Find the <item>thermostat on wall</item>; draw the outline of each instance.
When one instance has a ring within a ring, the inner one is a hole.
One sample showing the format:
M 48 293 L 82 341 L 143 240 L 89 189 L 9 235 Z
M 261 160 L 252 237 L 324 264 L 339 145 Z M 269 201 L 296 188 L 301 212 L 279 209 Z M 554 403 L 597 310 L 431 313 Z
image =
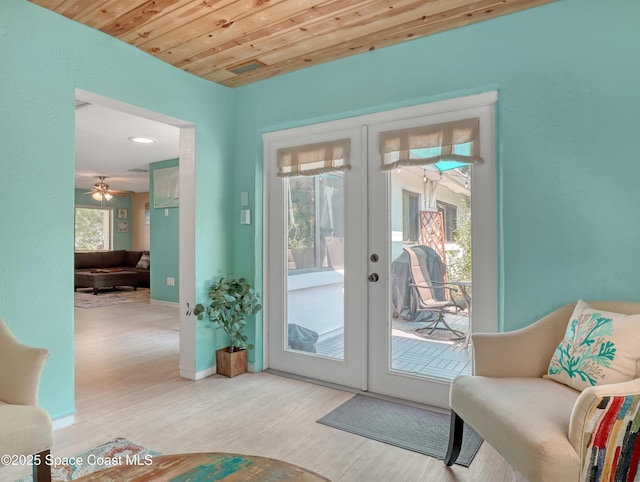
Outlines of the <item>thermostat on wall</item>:
M 241 218 L 240 220 L 241 224 L 245 224 L 246 225 L 251 224 L 251 213 L 250 209 L 241 209 Z

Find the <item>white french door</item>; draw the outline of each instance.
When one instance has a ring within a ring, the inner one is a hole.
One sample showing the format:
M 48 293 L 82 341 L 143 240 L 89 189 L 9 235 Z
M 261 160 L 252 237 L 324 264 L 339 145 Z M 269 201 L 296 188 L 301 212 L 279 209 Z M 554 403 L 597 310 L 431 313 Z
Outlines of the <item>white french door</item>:
M 358 389 L 441 407 L 448 407 L 449 381 L 399 370 L 393 364 L 391 267 L 399 252 L 394 232 L 394 204 L 392 193 L 398 186 L 391 173 L 381 171 L 380 134 L 392 130 L 475 117 L 480 119 L 480 145 L 484 164 L 473 168 L 472 184 L 473 198 L 472 220 L 473 246 L 473 330 L 488 332 L 497 330 L 496 194 L 493 104 L 498 96 L 490 93 L 269 134 L 265 134 L 265 366 L 277 370 Z M 284 148 L 349 139 L 348 160 L 352 169 L 335 172 L 285 178 L 276 176 L 277 155 Z
M 267 303 L 268 360 L 266 364 L 270 368 L 359 389 L 366 389 L 366 285 L 360 281 L 366 276 L 366 263 L 361 249 L 366 245 L 366 196 L 365 131 L 359 126 L 344 129 L 322 124 L 310 134 L 308 129 L 296 129 L 269 135 L 265 140 L 265 157 L 274 161 L 282 150 L 298 146 L 316 146 L 322 143 L 346 141 L 351 168 L 314 175 L 278 178 L 275 171 L 275 161 L 266 167 L 268 216 L 265 231 L 268 244 L 266 261 L 268 294 Z M 316 336 L 331 337 L 335 348 L 319 354 L 315 349 Z
M 435 362 L 447 366 L 449 355 L 442 355 L 441 359 L 430 360 L 425 351 L 431 348 L 418 348 L 415 355 L 403 351 L 403 340 L 393 334 L 392 302 L 394 298 L 391 267 L 394 260 L 399 260 L 404 246 L 411 245 L 400 238 L 402 225 L 403 198 L 399 192 L 404 184 L 411 186 L 409 179 L 417 172 L 381 171 L 382 162 L 379 145 L 382 133 L 401 130 L 410 130 L 420 126 L 443 125 L 471 118 L 480 120 L 479 152 L 484 160 L 482 164 L 470 168 L 471 175 L 465 179 L 469 184 L 473 208 L 471 212 L 473 255 L 472 280 L 467 280 L 473 288 L 473 313 L 468 312 L 468 330 L 472 330 L 472 319 L 476 331 L 491 332 L 497 329 L 496 237 L 495 196 L 496 189 L 493 144 L 493 105 L 441 112 L 373 124 L 368 127 L 368 203 L 369 221 L 368 225 L 369 273 L 375 273 L 380 281 L 369 283 L 368 297 L 369 317 L 368 389 L 372 392 L 440 407 L 448 407 L 450 380 L 454 377 L 441 377 L 438 370 L 425 365 Z M 453 345 L 456 338 L 455 333 L 440 329 L 444 336 L 439 342 Z M 423 166 L 413 166 L 406 170 L 423 171 Z M 454 178 L 446 181 L 453 190 Z M 398 357 L 406 357 L 405 363 L 398 363 Z M 465 344 L 460 341 L 457 346 L 461 347 Z

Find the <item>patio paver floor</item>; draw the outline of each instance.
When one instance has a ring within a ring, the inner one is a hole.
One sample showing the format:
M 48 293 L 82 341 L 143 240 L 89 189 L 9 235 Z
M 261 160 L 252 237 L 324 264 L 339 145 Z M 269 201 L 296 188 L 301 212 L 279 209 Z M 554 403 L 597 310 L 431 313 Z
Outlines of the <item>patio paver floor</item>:
M 421 375 L 430 378 L 445 380 L 451 380 L 460 374 L 471 374 L 472 362 L 472 346 L 464 347 L 464 339 L 456 341 L 447 339 L 449 333 L 439 329 L 435 331 L 433 337 L 416 333 L 416 329 L 423 327 L 427 323 L 400 321 L 394 320 L 392 324 L 392 369 Z M 316 348 L 318 355 L 334 358 L 342 358 L 344 354 L 343 338 L 341 334 L 318 342 Z M 468 318 L 464 313 L 456 315 L 450 314 L 446 315 L 446 321 L 453 328 L 464 332 L 468 332 Z

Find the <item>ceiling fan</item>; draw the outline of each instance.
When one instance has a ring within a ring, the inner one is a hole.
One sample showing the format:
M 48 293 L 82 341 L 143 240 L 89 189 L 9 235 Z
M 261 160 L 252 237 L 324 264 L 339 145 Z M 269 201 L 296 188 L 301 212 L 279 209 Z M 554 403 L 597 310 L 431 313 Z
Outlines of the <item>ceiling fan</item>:
M 96 200 L 101 202 L 102 206 L 104 206 L 105 201 L 109 201 L 115 196 L 125 196 L 134 192 L 132 191 L 128 191 L 114 190 L 109 188 L 109 185 L 104 182 L 107 176 L 98 176 L 99 182 L 95 183 L 93 187 L 90 191 L 84 194 L 91 194 L 92 198 Z

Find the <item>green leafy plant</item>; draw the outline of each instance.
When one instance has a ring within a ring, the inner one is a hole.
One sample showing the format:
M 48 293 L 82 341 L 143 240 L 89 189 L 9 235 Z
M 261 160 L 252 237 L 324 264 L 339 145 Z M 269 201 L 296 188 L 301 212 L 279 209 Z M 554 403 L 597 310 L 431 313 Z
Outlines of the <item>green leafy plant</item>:
M 450 280 L 471 280 L 471 217 L 470 202 L 469 198 L 463 198 L 458 212 L 457 223 L 454 233 L 454 239 L 460 250 L 459 254 L 454 255 L 451 253 L 447 253 L 449 262 L 449 272 Z
M 307 247 L 308 247 L 308 241 L 304 239 L 294 238 L 289 238 L 288 243 L 290 249 L 303 249 Z
M 197 304 L 192 308 L 187 304 L 187 315 L 195 315 L 199 321 L 205 318 L 221 327 L 228 336 L 230 343 L 230 352 L 243 349 L 250 349 L 254 346 L 248 343 L 248 338 L 245 332 L 247 317 L 255 314 L 261 310 L 262 306 L 259 301 L 259 296 L 245 278 L 236 278 L 228 274 L 212 284 L 209 289 L 209 300 L 207 304 Z

